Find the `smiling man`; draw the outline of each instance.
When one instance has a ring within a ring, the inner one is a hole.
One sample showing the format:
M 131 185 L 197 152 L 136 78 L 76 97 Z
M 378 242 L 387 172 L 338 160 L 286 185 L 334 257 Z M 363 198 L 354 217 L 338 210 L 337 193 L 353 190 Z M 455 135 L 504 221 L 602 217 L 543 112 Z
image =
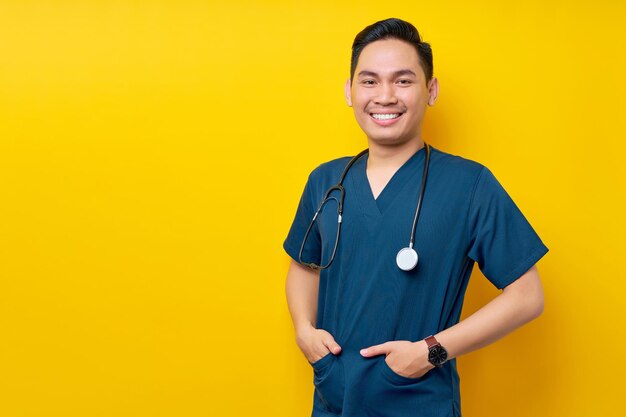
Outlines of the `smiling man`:
M 297 344 L 313 368 L 315 390 L 312 417 L 378 417 L 461 416 L 459 379 L 454 358 L 492 343 L 540 315 L 543 309 L 543 291 L 535 263 L 549 251 L 504 189 L 485 165 L 437 149 L 422 138 L 422 125 L 426 108 L 435 104 L 439 89 L 438 81 L 433 75 L 432 50 L 410 23 L 397 19 L 387 19 L 367 27 L 357 35 L 353 44 L 350 79 L 345 84 L 345 97 L 367 139 L 369 149 L 353 157 L 339 158 L 319 165 L 309 176 L 284 247 L 292 259 L 286 282 L 287 303 L 294 323 Z M 472 315 L 459 322 L 465 292 L 475 262 L 501 293 Z

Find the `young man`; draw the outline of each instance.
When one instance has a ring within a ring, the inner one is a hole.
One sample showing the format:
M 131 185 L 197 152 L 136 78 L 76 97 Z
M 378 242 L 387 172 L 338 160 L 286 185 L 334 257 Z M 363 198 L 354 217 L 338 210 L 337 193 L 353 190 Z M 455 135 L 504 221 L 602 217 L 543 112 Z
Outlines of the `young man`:
M 543 292 L 535 263 L 549 251 L 491 172 L 481 164 L 437 149 L 422 139 L 421 128 L 426 106 L 434 105 L 439 89 L 438 80 L 433 77 L 432 51 L 411 24 L 398 19 L 387 19 L 367 27 L 355 37 L 352 53 L 351 75 L 345 86 L 346 103 L 353 108 L 358 123 L 367 136 L 369 152 L 357 158 L 344 157 L 321 164 L 309 176 L 284 247 L 292 259 L 286 282 L 287 301 L 295 327 L 297 343 L 314 370 L 315 391 L 312 417 L 357 417 L 460 416 L 460 389 L 455 357 L 488 345 L 541 314 L 543 307 Z M 503 292 L 474 314 L 459 323 L 465 291 L 475 261 L 485 276 Z

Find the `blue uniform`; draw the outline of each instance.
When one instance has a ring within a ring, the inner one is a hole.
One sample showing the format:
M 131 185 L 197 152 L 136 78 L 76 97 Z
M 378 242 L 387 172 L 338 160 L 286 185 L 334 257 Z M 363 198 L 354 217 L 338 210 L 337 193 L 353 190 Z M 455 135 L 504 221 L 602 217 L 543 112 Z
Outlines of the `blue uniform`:
M 408 245 L 426 154 L 424 146 L 399 168 L 377 198 L 373 196 L 366 174 L 367 154 L 359 159 L 349 170 L 344 180 L 345 196 L 342 228 L 336 256 L 330 267 L 320 272 L 317 327 L 329 331 L 343 350 L 337 357 L 331 353 L 313 363 L 315 389 L 312 417 L 452 417 L 461 415 L 459 378 L 454 359 L 418 378 L 409 378 L 398 374 L 387 365 L 384 355 L 369 358 L 361 357 L 359 350 L 369 346 L 396 340 L 417 341 L 450 327 L 459 322 L 465 292 L 475 261 L 487 278 L 500 290 L 513 282 L 537 262 L 548 250 L 510 197 L 489 170 L 479 163 L 431 147 L 430 165 L 419 219 L 416 230 L 414 247 L 419 255 L 419 264 L 410 272 L 399 270 L 395 259 L 397 252 Z M 319 165 L 309 176 L 292 225 L 283 247 L 296 262 L 304 234 L 326 190 L 337 182 L 350 157 L 344 157 Z M 337 206 L 333 201 L 325 206 L 308 238 L 302 257 L 304 262 L 326 263 L 334 247 L 337 224 Z

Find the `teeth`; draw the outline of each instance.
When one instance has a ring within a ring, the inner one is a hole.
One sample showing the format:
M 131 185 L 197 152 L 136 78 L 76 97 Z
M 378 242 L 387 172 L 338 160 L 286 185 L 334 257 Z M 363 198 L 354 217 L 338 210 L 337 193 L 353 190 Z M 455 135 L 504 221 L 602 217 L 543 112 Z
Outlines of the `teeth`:
M 372 114 L 372 117 L 378 120 L 385 120 L 394 119 L 400 116 L 400 114 L 396 113 L 392 114 Z

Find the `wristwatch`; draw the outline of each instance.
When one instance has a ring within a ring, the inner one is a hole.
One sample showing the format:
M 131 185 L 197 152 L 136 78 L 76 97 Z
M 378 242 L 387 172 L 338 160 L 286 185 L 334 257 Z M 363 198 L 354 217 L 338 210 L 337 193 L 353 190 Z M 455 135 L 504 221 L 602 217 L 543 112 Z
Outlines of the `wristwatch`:
M 446 350 L 436 339 L 433 335 L 432 335 L 425 338 L 429 350 L 428 361 L 432 364 L 437 367 L 442 367 L 447 360 L 448 354 Z

